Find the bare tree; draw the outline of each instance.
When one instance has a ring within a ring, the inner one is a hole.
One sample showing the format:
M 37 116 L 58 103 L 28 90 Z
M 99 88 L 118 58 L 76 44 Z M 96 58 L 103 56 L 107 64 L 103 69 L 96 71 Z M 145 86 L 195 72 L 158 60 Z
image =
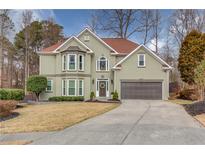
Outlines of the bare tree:
M 171 20 L 169 29 L 170 31 L 173 35 L 175 39 L 178 44 L 179 47 L 184 38 L 191 30 L 195 29 L 199 31 L 204 31 L 205 29 L 205 11 L 199 10 L 190 10 L 186 9 L 188 10 L 176 10 L 171 17 Z
M 91 14 L 91 19 L 92 20 L 88 21 L 88 25 L 93 32 L 96 32 L 98 29 L 98 17 L 94 11 L 92 15 Z
M 136 26 L 139 27 L 141 27 L 139 31 L 141 34 L 142 32 L 143 38 L 143 44 L 146 45 L 153 37 L 152 33 L 155 22 L 154 18 L 154 14 L 153 10 L 140 10 L 139 19 L 137 17 L 136 20 L 138 21 Z
M 153 31 L 153 38 L 155 43 L 153 44 L 155 47 L 155 52 L 158 53 L 159 51 L 158 52 L 159 48 L 159 40 L 161 29 L 161 15 L 159 10 L 153 10 L 153 27 L 152 25 Z
M 175 42 L 173 42 L 171 38 L 172 38 L 172 37 L 169 31 L 165 34 L 166 38 L 164 40 L 164 44 L 161 49 L 159 53 L 162 58 L 171 66 L 173 67 L 173 68 L 170 73 L 170 82 L 175 82 L 180 83 L 181 81 L 180 77 L 180 73 L 179 73 L 177 65 L 178 65 L 178 53 L 176 47 Z
M 94 22 L 95 20 L 95 26 L 92 26 L 92 27 L 94 31 L 96 30 L 95 28 L 99 29 L 99 30 L 107 32 L 116 37 L 124 38 L 128 38 L 137 32 L 141 31 L 142 29 L 142 27 L 138 26 L 136 18 L 139 11 L 140 10 L 127 10 L 120 9 L 116 10 L 99 10 L 94 13 L 96 13 L 91 20 L 91 24 L 93 20 Z M 94 18 L 96 19 L 93 19 Z
M 2 77 L 3 61 L 3 57 L 4 41 L 5 37 L 13 30 L 14 26 L 13 22 L 12 21 L 9 16 L 9 10 L 0 10 L 0 89 L 2 86 Z
M 30 42 L 29 37 L 30 39 L 29 25 L 31 24 L 33 16 L 33 14 L 31 10 L 25 10 L 22 14 L 22 28 L 25 28 L 24 34 L 25 40 L 25 57 L 24 61 L 25 65 L 24 70 L 25 68 L 24 72 L 25 70 L 25 81 L 24 86 L 25 90 L 25 94 L 27 94 L 27 80 L 29 76 L 29 46 Z

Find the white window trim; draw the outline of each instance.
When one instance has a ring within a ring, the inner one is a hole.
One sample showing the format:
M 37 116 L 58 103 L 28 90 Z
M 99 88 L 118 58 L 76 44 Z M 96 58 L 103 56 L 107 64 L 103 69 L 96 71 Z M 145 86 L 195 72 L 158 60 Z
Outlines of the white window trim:
M 65 54 L 63 55 L 62 56 L 62 71 L 66 71 L 67 69 L 67 55 Z M 64 66 L 65 60 L 66 60 L 65 69 Z M 63 58 L 65 57 L 65 59 Z
M 76 94 L 76 90 L 77 84 L 76 79 L 67 79 L 67 96 L 78 96 Z M 73 95 L 69 95 L 69 82 L 70 80 L 75 81 L 75 94 Z
M 66 79 L 62 79 L 62 96 L 67 96 L 67 80 Z M 64 86 L 63 87 L 64 84 L 63 83 L 65 80 L 65 95 L 63 94 Z
M 78 96 L 84 96 L 84 80 L 83 79 L 79 79 L 78 82 Z M 80 85 L 80 81 L 82 81 L 82 95 L 79 94 Z
M 96 97 L 100 97 L 99 94 L 99 81 L 106 81 L 106 97 L 109 97 L 109 79 L 97 79 L 96 77 Z
M 78 57 L 78 70 L 80 71 L 84 71 L 84 55 L 83 54 L 79 54 Z M 80 56 L 82 56 L 82 69 L 80 69 Z
M 146 57 L 145 59 L 145 54 L 138 54 L 138 67 L 145 67 L 146 65 L 146 60 L 145 62 Z M 143 56 L 144 64 L 145 65 L 140 65 L 140 56 Z
M 96 60 L 96 71 L 102 71 L 103 72 L 103 71 L 109 71 L 109 61 L 108 58 L 104 57 L 104 56 L 102 56 Z M 100 60 L 101 58 L 105 58 L 106 59 L 106 70 L 100 70 Z M 98 64 L 99 64 L 99 65 Z M 99 66 L 99 67 L 98 67 Z
M 77 55 L 75 54 L 67 54 L 67 70 L 70 71 L 76 71 L 77 69 Z M 69 68 L 70 56 L 71 56 L 74 55 L 75 57 L 75 69 L 71 69 Z
M 50 81 L 51 81 L 51 90 L 48 90 L 46 86 L 46 92 L 53 92 L 53 80 L 52 79 L 48 79 L 47 82 Z

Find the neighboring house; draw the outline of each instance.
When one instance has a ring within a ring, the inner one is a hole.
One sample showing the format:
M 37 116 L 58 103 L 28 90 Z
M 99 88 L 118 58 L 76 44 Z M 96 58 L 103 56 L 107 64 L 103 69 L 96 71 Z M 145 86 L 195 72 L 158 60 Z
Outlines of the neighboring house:
M 89 98 L 92 91 L 94 92 L 97 98 L 111 98 L 111 92 L 116 90 L 119 94 L 119 99 L 168 99 L 169 95 L 169 72 L 171 67 L 159 57 L 146 47 L 143 45 L 139 45 L 126 39 L 116 38 L 101 38 L 91 31 L 86 28 L 77 37 L 73 36 L 62 42 L 60 42 L 39 52 L 40 58 L 40 75 L 46 76 L 48 80 L 48 85 L 47 90 L 39 96 L 41 100 L 46 100 L 50 97 L 55 96 L 84 96 L 85 100 Z

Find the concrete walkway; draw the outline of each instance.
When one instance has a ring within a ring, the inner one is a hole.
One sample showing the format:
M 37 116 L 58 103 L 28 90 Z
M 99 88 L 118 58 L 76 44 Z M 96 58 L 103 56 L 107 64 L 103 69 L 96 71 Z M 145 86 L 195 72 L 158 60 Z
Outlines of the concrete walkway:
M 68 128 L 61 131 L 56 132 L 42 133 L 26 133 L 11 135 L 1 135 L 0 140 L 10 140 L 21 139 L 31 140 L 35 141 L 31 144 L 205 144 L 205 128 L 201 126 L 201 125 L 185 112 L 183 108 L 179 105 L 173 104 L 165 101 L 137 100 L 125 100 L 121 106 L 111 111 Z

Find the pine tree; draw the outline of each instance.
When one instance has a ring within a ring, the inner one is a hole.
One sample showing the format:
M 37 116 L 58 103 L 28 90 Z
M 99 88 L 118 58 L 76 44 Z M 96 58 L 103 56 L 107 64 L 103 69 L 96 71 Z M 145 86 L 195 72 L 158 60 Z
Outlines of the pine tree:
M 194 71 L 195 69 L 198 65 L 204 58 L 205 50 L 205 39 L 204 34 L 201 33 L 195 30 L 192 30 L 185 38 L 182 43 L 179 53 L 178 64 L 178 68 L 180 72 L 181 76 L 181 79 L 185 82 L 189 84 L 194 84 L 194 76 L 195 72 Z

